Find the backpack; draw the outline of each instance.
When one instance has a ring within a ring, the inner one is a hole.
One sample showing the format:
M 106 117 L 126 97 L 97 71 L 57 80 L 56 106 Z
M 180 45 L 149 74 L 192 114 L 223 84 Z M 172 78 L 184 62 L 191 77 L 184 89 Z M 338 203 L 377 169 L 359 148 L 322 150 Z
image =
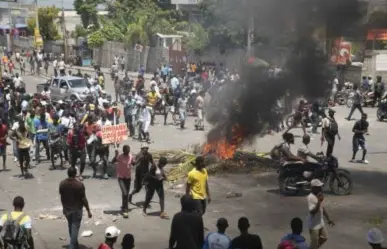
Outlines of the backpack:
M 296 244 L 293 240 L 287 240 L 282 242 L 278 245 L 278 249 L 298 249 L 298 248 Z
M 328 126 L 328 131 L 329 135 L 334 135 L 334 136 L 338 134 L 338 125 L 335 119 L 329 119 L 330 121 L 329 128 Z
M 19 224 L 21 220 L 25 217 L 26 217 L 26 214 L 22 213 L 17 219 L 13 220 L 12 217 L 11 213 L 8 213 L 7 218 L 7 219 L 4 224 L 0 233 L 1 238 L 6 248 L 14 249 L 19 248 L 25 243 L 27 243 L 27 234 L 25 229 Z
M 280 144 L 275 146 L 274 147 L 271 151 L 270 153 L 270 157 L 274 160 L 279 160 L 281 156 L 281 147 L 285 144 L 283 143 Z

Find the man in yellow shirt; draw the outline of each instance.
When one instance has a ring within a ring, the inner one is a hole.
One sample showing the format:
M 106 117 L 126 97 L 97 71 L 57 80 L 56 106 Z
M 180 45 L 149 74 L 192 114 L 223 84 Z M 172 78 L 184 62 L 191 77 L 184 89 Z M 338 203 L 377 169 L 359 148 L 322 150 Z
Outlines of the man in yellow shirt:
M 192 196 L 195 201 L 196 210 L 204 216 L 206 209 L 206 204 L 211 202 L 211 200 L 208 183 L 208 173 L 206 169 L 205 170 L 204 157 L 202 156 L 197 156 L 195 160 L 195 168 L 188 173 L 188 177 L 186 187 L 186 193 Z
M 17 221 L 20 229 L 23 229 L 23 231 L 19 232 L 19 236 L 24 235 L 18 241 L 14 242 L 8 242 L 11 246 L 15 244 L 21 245 L 26 244 L 22 248 L 34 249 L 34 243 L 31 231 L 32 231 L 32 222 L 31 217 L 25 214 L 23 210 L 25 203 L 23 197 L 17 195 L 13 201 L 14 211 L 2 215 L 0 221 L 0 227 L 2 239 L 5 245 L 7 245 L 7 241 L 12 235 L 8 233 L 17 227 L 11 223 L 13 221 Z
M 151 106 L 151 125 L 154 125 L 154 120 L 155 116 L 154 107 L 155 107 L 157 103 L 159 98 L 157 93 L 154 87 L 152 87 L 150 92 L 147 95 L 147 104 L 150 108 Z

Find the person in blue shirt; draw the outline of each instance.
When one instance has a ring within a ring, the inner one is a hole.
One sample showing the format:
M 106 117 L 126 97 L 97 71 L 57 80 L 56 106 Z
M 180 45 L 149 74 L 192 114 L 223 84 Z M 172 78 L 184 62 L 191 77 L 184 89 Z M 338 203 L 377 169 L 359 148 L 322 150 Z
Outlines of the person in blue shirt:
M 39 119 L 35 119 L 34 122 L 35 127 L 36 131 L 36 139 L 35 154 L 36 164 L 39 164 L 40 160 L 40 144 L 44 144 L 43 145 L 46 151 L 46 155 L 48 160 L 50 160 L 50 149 L 48 143 L 49 134 L 48 133 L 49 124 L 46 118 L 46 117 L 45 113 L 41 113 Z
M 303 224 L 302 220 L 300 218 L 296 217 L 291 220 L 291 228 L 292 232 L 285 236 L 281 239 L 281 243 L 288 241 L 292 242 L 298 249 L 307 249 L 310 247 L 309 246 L 306 241 L 306 239 L 302 236 Z
M 168 66 L 164 64 L 161 70 L 161 75 L 164 83 L 166 83 L 167 78 L 169 71 L 169 70 Z
M 218 230 L 217 232 L 209 233 L 206 238 L 203 247 L 203 249 L 229 249 L 231 246 L 231 240 L 225 233 L 225 232 L 228 227 L 228 221 L 224 218 L 219 218 L 217 222 L 217 226 Z

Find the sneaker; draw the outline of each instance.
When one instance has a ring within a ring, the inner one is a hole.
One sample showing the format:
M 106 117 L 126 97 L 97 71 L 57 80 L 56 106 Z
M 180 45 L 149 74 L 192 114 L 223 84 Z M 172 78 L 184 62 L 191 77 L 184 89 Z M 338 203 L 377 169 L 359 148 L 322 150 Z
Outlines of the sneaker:
M 16 157 L 14 157 L 13 161 L 16 162 L 18 162 L 18 158 Z
M 370 163 L 365 159 L 363 160 L 361 160 L 360 163 L 366 164 Z
M 129 216 L 128 212 L 123 212 L 122 216 L 124 217 L 122 218 L 128 218 Z
M 103 178 L 107 180 L 108 178 L 109 180 L 109 177 L 106 173 L 105 175 L 104 173 Z
M 352 159 L 348 162 L 354 163 L 358 162 L 354 159 Z
M 164 212 L 163 211 L 160 215 L 160 218 L 163 219 L 167 219 L 170 217 Z

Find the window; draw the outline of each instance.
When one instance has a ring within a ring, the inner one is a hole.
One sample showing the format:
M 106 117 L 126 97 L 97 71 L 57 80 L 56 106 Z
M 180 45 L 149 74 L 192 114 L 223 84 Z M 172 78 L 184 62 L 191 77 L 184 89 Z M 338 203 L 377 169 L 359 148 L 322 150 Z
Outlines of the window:
M 53 79 L 52 87 L 58 87 L 58 84 L 59 80 L 57 79 Z
M 60 83 L 60 88 L 64 88 L 69 86 L 68 85 L 66 81 L 65 80 L 61 80 Z
M 87 86 L 86 80 L 82 78 L 78 79 L 75 79 L 69 80 L 69 84 L 71 88 L 86 88 Z

